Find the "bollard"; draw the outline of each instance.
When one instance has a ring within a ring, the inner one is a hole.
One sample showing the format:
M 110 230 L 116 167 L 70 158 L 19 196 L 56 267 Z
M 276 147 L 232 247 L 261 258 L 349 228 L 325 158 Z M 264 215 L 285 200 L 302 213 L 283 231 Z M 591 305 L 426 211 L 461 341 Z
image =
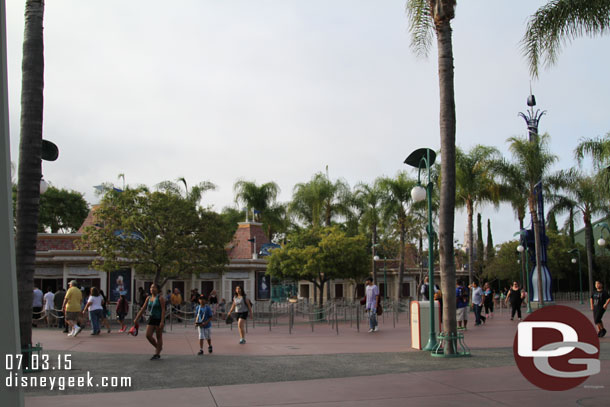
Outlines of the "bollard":
M 338 316 L 336 310 L 336 303 L 335 306 L 335 322 L 336 332 L 338 336 L 339 334 L 339 333 L 338 318 L 337 320 Z
M 359 332 L 359 324 L 360 310 L 361 309 L 357 308 L 356 316 L 356 320 L 357 332 Z

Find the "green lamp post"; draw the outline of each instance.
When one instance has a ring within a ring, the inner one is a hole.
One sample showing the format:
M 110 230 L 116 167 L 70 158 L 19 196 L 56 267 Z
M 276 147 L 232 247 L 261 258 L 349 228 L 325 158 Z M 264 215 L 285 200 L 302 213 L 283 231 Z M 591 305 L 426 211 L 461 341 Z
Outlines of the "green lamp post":
M 411 192 L 411 196 L 414 202 L 420 202 L 427 198 L 428 220 L 427 228 L 429 249 L 428 252 L 428 265 L 430 293 L 433 293 L 434 287 L 434 275 L 433 248 L 434 232 L 432 222 L 432 191 L 433 185 L 431 181 L 430 167 L 434 164 L 436 156 L 435 152 L 428 148 L 422 148 L 412 152 L 403 163 L 413 167 L 418 168 L 418 185 L 413 188 Z M 437 342 L 435 328 L 434 301 L 433 295 L 429 295 L 430 309 L 430 326 L 429 339 L 427 344 L 422 350 L 433 351 L 437 346 Z M 425 188 L 421 186 L 421 172 L 423 166 L 427 170 L 428 182 Z
M 527 284 L 527 290 L 528 294 L 527 299 L 527 313 L 531 313 L 532 312 L 530 300 L 530 292 L 531 292 L 530 288 L 529 267 L 528 256 L 529 258 L 529 248 L 521 245 L 517 246 L 517 251 L 521 253 L 526 252 L 525 259 L 526 268 L 527 272 L 526 278 Z
M 578 262 L 579 282 L 579 287 L 580 291 L 579 296 L 581 306 L 583 303 L 582 279 L 582 275 L 581 260 L 580 251 L 576 248 L 573 249 L 567 252 L 570 254 L 576 254 L 578 258 L 579 259 L 573 258 L 571 259 L 572 263 L 574 263 Z

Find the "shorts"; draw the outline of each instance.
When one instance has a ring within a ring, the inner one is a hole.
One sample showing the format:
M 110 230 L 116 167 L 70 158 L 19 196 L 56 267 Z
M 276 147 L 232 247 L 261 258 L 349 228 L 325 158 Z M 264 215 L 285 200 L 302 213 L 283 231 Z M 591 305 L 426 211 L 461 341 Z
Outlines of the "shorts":
M 456 317 L 457 321 L 467 321 L 468 319 L 468 307 L 463 307 L 461 308 L 456 308 Z
M 248 312 L 247 311 L 245 312 L 241 312 L 235 313 L 235 319 L 239 320 L 240 319 L 247 320 L 248 316 Z
M 117 313 L 117 319 L 121 321 L 125 319 L 126 313 Z
M 593 314 L 594 316 L 594 323 L 597 324 L 601 324 L 602 322 L 602 318 L 605 312 L 605 309 L 601 308 L 601 309 L 594 308 Z
M 211 340 L 211 332 L 212 328 L 210 324 L 210 327 L 205 328 L 198 325 L 199 339 L 204 339 Z
M 73 321 L 78 322 L 80 319 L 81 312 L 74 312 L 68 311 L 67 313 L 66 311 L 65 320 L 68 321 Z
M 156 318 L 150 317 L 147 323 L 148 325 L 153 326 L 160 326 L 161 320 L 160 318 Z

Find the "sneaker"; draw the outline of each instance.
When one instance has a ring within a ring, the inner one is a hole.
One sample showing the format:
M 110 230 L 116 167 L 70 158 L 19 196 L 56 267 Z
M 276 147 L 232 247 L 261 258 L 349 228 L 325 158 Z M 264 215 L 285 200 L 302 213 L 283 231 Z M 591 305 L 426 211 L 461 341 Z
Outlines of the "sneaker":
M 607 332 L 605 328 L 601 331 L 601 336 L 599 337 L 603 337 L 605 336 Z
M 598 337 L 602 338 L 601 337 L 602 333 L 601 329 L 598 333 Z
M 126 329 L 127 328 L 122 328 L 117 332 L 122 333 L 124 333 Z
M 107 330 L 107 333 L 111 333 L 111 329 L 109 327 Z
M 74 335 L 74 331 L 73 330 L 71 331 L 66 335 L 70 337 Z
M 374 332 L 378 332 L 379 330 L 380 329 L 376 326 L 374 329 Z
M 74 332 L 72 336 L 76 337 L 80 332 L 82 329 L 81 327 L 77 326 L 74 328 Z
M 211 345 L 208 347 L 208 351 L 210 355 L 213 351 L 213 349 Z
M 203 349 L 199 349 L 201 350 L 196 354 L 199 355 L 203 355 L 204 353 Z
M 245 344 L 246 342 L 247 341 L 243 338 L 241 338 L 239 342 L 241 344 Z
M 374 329 L 369 329 L 368 332 L 370 333 L 374 332 Z
M 152 356 L 150 360 L 156 360 L 160 359 L 160 355 L 158 354 L 156 354 Z

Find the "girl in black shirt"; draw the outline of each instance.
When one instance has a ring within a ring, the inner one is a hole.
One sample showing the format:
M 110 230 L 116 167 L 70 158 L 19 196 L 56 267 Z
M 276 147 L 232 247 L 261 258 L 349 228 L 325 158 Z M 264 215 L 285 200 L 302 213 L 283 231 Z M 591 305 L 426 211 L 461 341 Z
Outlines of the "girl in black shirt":
M 595 290 L 591 296 L 590 304 L 594 317 L 594 322 L 597 326 L 598 330 L 598 336 L 601 337 L 605 336 L 606 330 L 603 325 L 602 320 L 603 315 L 608 306 L 610 302 L 610 296 L 607 291 L 603 289 L 603 283 L 597 280 L 595 283 L 596 292 Z

